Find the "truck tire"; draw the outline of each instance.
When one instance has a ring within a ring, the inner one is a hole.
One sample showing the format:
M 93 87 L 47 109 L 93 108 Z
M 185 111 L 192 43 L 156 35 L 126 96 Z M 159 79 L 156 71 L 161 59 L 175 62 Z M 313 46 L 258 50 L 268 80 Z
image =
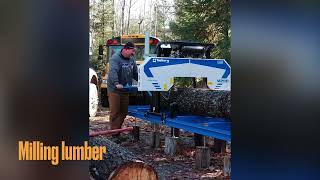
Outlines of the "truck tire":
M 98 93 L 97 86 L 95 84 L 91 83 L 89 85 L 89 116 L 91 117 L 95 117 L 98 109 L 98 101 L 99 103 L 98 97 Z

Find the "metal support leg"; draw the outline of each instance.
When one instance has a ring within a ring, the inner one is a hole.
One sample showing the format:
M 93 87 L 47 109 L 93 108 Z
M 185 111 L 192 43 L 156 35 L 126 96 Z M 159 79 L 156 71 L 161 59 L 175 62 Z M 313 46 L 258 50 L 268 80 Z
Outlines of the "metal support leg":
M 203 135 L 202 135 L 195 133 L 194 134 L 194 140 L 195 146 L 204 146 Z

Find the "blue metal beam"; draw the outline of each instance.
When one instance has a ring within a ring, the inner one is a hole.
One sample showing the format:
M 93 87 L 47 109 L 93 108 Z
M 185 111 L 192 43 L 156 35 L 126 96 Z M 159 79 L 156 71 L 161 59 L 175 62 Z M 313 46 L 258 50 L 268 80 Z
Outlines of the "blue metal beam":
M 158 116 L 150 114 L 146 115 L 146 113 L 150 108 L 147 106 L 129 106 L 129 115 L 145 120 L 155 123 L 165 125 L 171 127 L 182 129 L 193 133 L 197 133 L 202 135 L 220 139 L 226 141 L 231 142 L 231 123 L 225 120 L 226 119 L 208 117 L 198 116 L 178 116 L 175 118 L 171 118 L 167 117 L 164 121 Z

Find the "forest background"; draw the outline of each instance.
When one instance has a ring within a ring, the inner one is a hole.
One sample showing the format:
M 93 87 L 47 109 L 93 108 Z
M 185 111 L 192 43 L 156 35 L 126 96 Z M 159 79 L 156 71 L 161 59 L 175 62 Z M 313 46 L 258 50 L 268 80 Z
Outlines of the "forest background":
M 213 58 L 225 59 L 230 65 L 231 61 L 231 54 L 230 50 L 231 40 L 231 0 L 89 0 L 89 15 L 90 23 L 89 32 L 90 38 L 89 61 L 90 67 L 96 70 L 100 76 L 105 67 L 104 62 L 98 59 L 98 50 L 99 45 L 105 44 L 107 39 L 125 34 L 135 34 L 149 32 L 151 36 L 154 36 L 163 41 L 178 40 L 182 40 L 209 43 L 214 43 L 216 46 L 211 54 Z

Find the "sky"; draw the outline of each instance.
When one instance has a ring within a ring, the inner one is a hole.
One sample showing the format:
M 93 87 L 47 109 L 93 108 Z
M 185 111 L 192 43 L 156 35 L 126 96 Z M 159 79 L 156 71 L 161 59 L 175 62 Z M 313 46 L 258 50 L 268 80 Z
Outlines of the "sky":
M 150 7 L 152 4 L 153 8 L 155 4 L 158 4 L 161 8 L 162 2 L 164 0 L 132 0 L 132 4 L 134 4 L 131 9 L 131 18 L 138 19 L 139 19 L 139 16 L 144 14 L 144 9 L 145 7 L 146 16 L 149 10 L 150 12 Z M 173 1 L 175 0 L 166 0 L 166 1 L 165 5 L 170 6 L 174 4 Z M 115 0 L 115 4 L 116 2 L 118 5 L 123 1 L 121 0 Z M 126 3 L 129 3 L 130 0 L 126 0 Z M 145 2 L 145 6 L 144 4 Z

